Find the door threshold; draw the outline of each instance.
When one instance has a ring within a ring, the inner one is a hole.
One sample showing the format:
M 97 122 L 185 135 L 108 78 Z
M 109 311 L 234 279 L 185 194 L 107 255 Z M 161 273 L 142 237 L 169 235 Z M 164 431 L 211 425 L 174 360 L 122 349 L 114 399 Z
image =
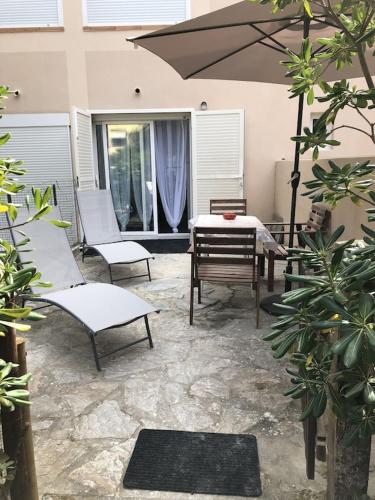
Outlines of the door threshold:
M 131 234 L 122 233 L 122 236 L 123 240 L 161 240 L 166 239 L 164 240 L 177 239 L 189 239 L 190 237 L 190 233 L 173 233 L 151 234 L 144 235 L 140 234 L 135 234 L 129 235 Z

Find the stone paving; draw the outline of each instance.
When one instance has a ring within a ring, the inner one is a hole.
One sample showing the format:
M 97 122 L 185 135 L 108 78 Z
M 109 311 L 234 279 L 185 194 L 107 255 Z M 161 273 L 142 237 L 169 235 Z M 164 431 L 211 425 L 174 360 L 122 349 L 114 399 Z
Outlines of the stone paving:
M 103 372 L 96 371 L 88 338 L 81 326 L 64 313 L 51 309 L 46 320 L 35 325 L 28 341 L 28 364 L 33 376 L 31 385 L 33 424 L 40 495 L 43 500 L 104 499 L 150 499 L 181 500 L 190 498 L 189 494 L 123 490 L 122 479 L 138 433 L 143 428 L 154 428 L 256 434 L 259 444 L 264 499 L 291 500 L 324 498 L 325 483 L 323 466 L 319 465 L 316 481 L 310 482 L 304 478 L 304 453 L 301 426 L 298 422 L 298 405 L 281 395 L 289 383 L 283 364 L 274 360 L 268 347 L 261 339 L 269 328 L 273 319 L 262 313 L 260 330 L 255 329 L 254 297 L 248 288 L 204 285 L 202 305 L 196 307 L 194 327 L 188 325 L 189 289 L 189 259 L 187 255 L 158 255 L 152 265 L 153 282 L 149 283 L 142 278 L 123 282 L 128 289 L 161 308 L 161 314 L 149 317 L 155 346 L 152 351 L 143 343 L 102 360 Z M 140 321 L 127 327 L 106 332 L 98 338 L 99 347 L 107 350 L 143 335 L 144 323 Z M 108 281 L 106 269 L 99 257 L 91 257 L 81 267 L 88 281 Z M 195 500 L 222 498 L 205 495 L 194 495 Z M 143 269 L 140 264 L 132 268 L 134 273 Z

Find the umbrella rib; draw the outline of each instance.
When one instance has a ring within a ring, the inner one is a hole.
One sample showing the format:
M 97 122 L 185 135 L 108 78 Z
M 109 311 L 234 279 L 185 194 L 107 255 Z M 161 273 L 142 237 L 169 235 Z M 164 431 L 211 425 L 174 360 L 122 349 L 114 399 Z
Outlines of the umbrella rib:
M 290 24 L 295 24 L 303 20 L 303 16 L 293 16 L 295 17 L 290 17 L 270 19 L 265 20 L 251 21 L 245 21 L 237 23 L 233 23 L 193 28 L 182 29 L 174 30 L 170 30 L 166 32 L 162 33 L 158 32 L 158 31 L 142 35 L 136 38 L 131 38 L 127 40 L 135 43 L 139 40 L 175 35 L 192 33 L 227 28 L 244 26 L 274 22 L 289 21 L 296 21 Z
M 263 41 L 258 41 L 259 44 L 265 46 L 281 53 L 284 55 L 285 55 L 285 51 L 274 46 Z
M 241 47 L 240 47 L 233 51 L 208 64 L 202 67 L 190 74 L 184 77 L 184 79 L 188 79 L 205 70 L 236 54 L 258 43 L 262 42 L 265 38 L 269 38 L 278 33 L 286 28 L 284 25 L 283 27 L 279 28 L 273 32 L 265 35 L 261 38 L 251 42 Z M 273 49 L 278 51 L 280 50 L 268 44 L 268 46 Z M 299 20 L 289 25 L 290 26 L 296 24 L 301 21 Z
M 269 35 L 265 32 L 256 26 L 254 24 L 252 27 L 260 33 L 264 35 L 273 42 L 280 47 L 284 52 L 287 48 L 280 42 L 273 38 L 272 34 L 270 35 Z M 273 46 L 269 45 L 271 48 L 275 48 Z M 275 49 L 276 51 L 276 48 Z

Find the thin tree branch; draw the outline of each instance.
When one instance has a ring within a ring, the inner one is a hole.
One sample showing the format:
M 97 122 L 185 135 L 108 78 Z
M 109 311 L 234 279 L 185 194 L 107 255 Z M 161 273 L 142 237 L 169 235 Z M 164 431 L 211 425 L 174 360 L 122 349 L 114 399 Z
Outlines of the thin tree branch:
M 332 129 L 331 133 L 340 129 L 345 128 L 352 129 L 364 134 L 367 136 L 375 143 L 375 137 L 369 133 L 357 127 L 348 125 L 342 125 Z

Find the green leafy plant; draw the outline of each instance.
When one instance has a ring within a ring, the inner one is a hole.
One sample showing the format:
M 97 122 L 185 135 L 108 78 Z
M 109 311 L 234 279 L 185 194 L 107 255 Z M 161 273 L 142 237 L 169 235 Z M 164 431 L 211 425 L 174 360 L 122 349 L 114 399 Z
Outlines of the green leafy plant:
M 0 226 L 0 233 L 11 228 L 20 232 L 23 236 L 22 241 L 15 246 L 5 239 L 0 239 L 0 336 L 5 337 L 8 343 L 17 330 L 23 334 L 31 329 L 29 321 L 44 319 L 43 315 L 32 311 L 31 307 L 22 306 L 25 294 L 32 297 L 29 291 L 30 287 L 48 287 L 52 284 L 41 281 L 41 274 L 31 263 L 21 268 L 19 262 L 19 253 L 27 251 L 24 247 L 30 242 L 29 237 L 19 229 L 32 222 L 43 219 L 59 227 L 69 227 L 69 222 L 56 220 L 48 217 L 52 209 L 50 202 L 52 191 L 50 186 L 43 192 L 38 188 L 31 188 L 31 195 L 24 196 L 24 204 L 29 210 L 29 216 L 25 221 L 17 222 L 18 209 L 20 205 L 13 200 L 15 196 L 19 197 L 22 192 L 26 190 L 26 185 L 20 181 L 26 175 L 26 170 L 22 168 L 22 162 L 9 158 L 2 158 L 0 162 L 0 213 L 7 216 L 8 222 Z M 3 419 L 5 412 L 11 412 L 15 410 L 16 406 L 29 404 L 29 393 L 26 387 L 31 375 L 27 374 L 18 377 L 17 370 L 18 365 L 11 360 L 0 359 L 0 411 Z M 15 461 L 4 454 L 0 460 L 0 483 L 5 484 L 14 477 Z M 0 109 L 4 109 L 3 103 L 11 93 L 6 86 L 0 86 Z M 8 142 L 12 137 L 7 133 L 0 137 L 0 147 Z
M 375 220 L 374 166 L 367 162 L 339 166 L 330 160 L 328 170 L 316 163 L 312 169 L 313 179 L 306 182 L 307 192 L 303 194 L 316 202 L 322 201 L 334 207 L 345 198 L 350 198 L 354 204 L 366 207 L 369 225 L 362 225 L 365 245 L 358 246 L 354 240 L 340 242 L 345 228 L 339 226 L 330 237 L 317 232 L 313 238 L 306 234 L 299 234 L 304 248 L 290 249 L 289 260 L 298 261 L 306 274 L 302 276 L 285 275 L 299 287 L 284 294 L 280 308 L 281 316 L 266 339 L 270 343 L 276 358 L 289 357 L 294 368 L 289 370 L 292 386 L 285 393 L 294 399 L 305 398 L 307 402 L 301 415 L 301 421 L 310 416 L 321 417 L 328 403 L 346 430 L 343 445 L 351 446 L 362 441 L 369 441 L 375 429 L 375 232 L 370 226 Z M 290 89 L 291 99 L 304 95 L 309 106 L 316 100 L 326 107 L 312 127 L 305 127 L 302 135 L 291 138 L 301 144 L 300 154 L 311 151 L 314 160 L 318 160 L 321 149 L 341 145 L 334 135 L 337 130 L 345 128 L 366 136 L 375 145 L 375 88 L 367 60 L 374 57 L 375 31 L 375 0 L 346 0 L 333 2 L 324 0 L 259 0 L 264 4 L 271 4 L 275 12 L 291 4 L 299 5 L 307 21 L 316 22 L 322 19 L 331 29 L 330 37 L 317 39 L 313 44 L 309 38 L 303 40 L 299 54 L 287 49 L 288 59 L 282 62 L 292 82 Z M 366 86 L 361 89 L 340 77 L 340 70 L 353 64 L 355 59 L 360 66 Z M 360 126 L 353 126 L 350 122 L 336 125 L 338 116 L 347 108 L 356 112 Z M 324 78 L 331 65 L 336 68 L 339 82 L 331 83 Z M 314 19 L 314 11 L 319 12 L 318 19 Z M 356 497 L 363 498 L 362 491 Z

